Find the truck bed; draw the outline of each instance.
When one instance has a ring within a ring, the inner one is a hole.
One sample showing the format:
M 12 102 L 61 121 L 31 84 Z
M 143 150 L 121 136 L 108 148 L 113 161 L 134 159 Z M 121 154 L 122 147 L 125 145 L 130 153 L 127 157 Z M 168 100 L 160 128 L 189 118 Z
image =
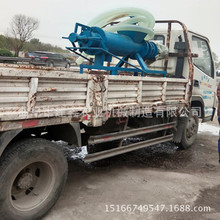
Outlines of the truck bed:
M 144 112 L 150 113 L 158 110 L 163 110 L 176 109 L 177 111 L 188 105 L 189 101 L 188 93 L 189 87 L 188 79 L 182 79 L 159 77 L 146 77 L 121 75 L 115 76 L 99 74 L 79 74 L 79 69 L 75 68 L 70 70 L 47 68 L 38 68 L 30 66 L 7 65 L 1 64 L 0 67 L 0 131 L 4 131 L 21 128 L 41 126 L 73 122 L 82 122 L 90 126 L 99 126 L 111 117 L 116 117 L 132 115 L 137 115 Z

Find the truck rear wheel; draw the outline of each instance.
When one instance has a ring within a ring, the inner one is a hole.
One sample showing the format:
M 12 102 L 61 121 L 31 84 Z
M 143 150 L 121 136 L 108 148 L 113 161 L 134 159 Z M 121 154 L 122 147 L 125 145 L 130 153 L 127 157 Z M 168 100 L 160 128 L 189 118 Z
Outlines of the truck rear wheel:
M 57 145 L 46 140 L 42 139 L 27 139 L 16 143 L 10 146 L 2 156 L 0 160 L 0 215 L 2 220 L 16 220 L 20 219 L 25 220 L 32 220 L 41 218 L 50 210 L 57 200 L 66 181 L 67 175 L 67 162 L 63 152 Z
M 191 110 L 189 115 L 187 121 L 186 125 L 183 131 L 182 139 L 180 145 L 179 144 L 180 149 L 186 149 L 190 147 L 194 142 L 196 138 L 198 132 L 199 122 L 198 116 L 195 112 Z

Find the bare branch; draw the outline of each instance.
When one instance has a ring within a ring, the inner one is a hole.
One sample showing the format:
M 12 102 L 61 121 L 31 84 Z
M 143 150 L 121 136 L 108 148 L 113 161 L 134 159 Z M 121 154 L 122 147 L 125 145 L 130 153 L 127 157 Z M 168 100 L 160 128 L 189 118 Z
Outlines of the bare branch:
M 37 19 L 20 14 L 14 16 L 11 22 L 11 26 L 10 29 L 11 34 L 14 39 L 13 46 L 15 50 L 15 54 L 17 57 L 19 52 L 22 48 L 24 43 L 25 42 L 31 39 L 32 37 L 33 32 L 39 27 L 39 22 Z

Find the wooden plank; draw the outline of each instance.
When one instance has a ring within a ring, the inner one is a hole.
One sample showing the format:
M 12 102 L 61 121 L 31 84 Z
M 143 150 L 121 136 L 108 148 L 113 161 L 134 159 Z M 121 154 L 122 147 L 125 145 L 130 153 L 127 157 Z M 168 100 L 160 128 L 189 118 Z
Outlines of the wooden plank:
M 157 86 L 162 87 L 162 84 L 166 81 L 160 82 L 161 81 L 155 82 L 149 82 L 143 81 L 143 86 Z
M 13 80 L 15 80 L 15 82 L 19 84 L 20 83 L 27 83 L 28 84 L 29 83 L 29 79 L 23 78 L 22 79 L 15 77 L 17 78 L 5 77 L 1 77 L 0 79 L 0 83 L 12 83 Z
M 47 82 L 42 82 L 42 80 L 39 80 L 39 87 L 52 87 L 50 86 L 57 87 L 73 87 L 71 86 L 75 87 L 73 86 L 85 87 L 87 86 L 87 82 L 89 81 L 85 80 L 87 81 L 81 81 L 77 80 L 71 81 L 70 80 L 65 82 L 64 84 L 64 81 L 53 81 L 49 79 L 50 80 L 45 81 Z
M 170 96 L 175 95 L 173 96 L 177 95 L 181 95 L 184 96 L 185 95 L 185 91 L 167 91 L 166 94 L 168 96 L 172 95 Z
M 131 93 L 127 92 L 125 93 L 122 92 L 118 93 L 108 93 L 108 99 L 115 98 L 126 98 L 133 97 L 137 97 L 137 94 L 135 93 Z
M 146 107 L 150 109 L 152 108 L 152 109 L 156 107 L 156 106 L 160 106 L 162 108 L 168 108 L 166 107 L 171 108 L 169 107 L 174 106 L 178 108 L 184 107 L 185 103 L 183 99 L 183 101 L 181 100 L 169 100 L 169 102 L 164 103 L 161 101 L 150 101 L 150 102 L 148 101 L 142 102 L 142 106 L 141 109 L 147 108 Z M 128 103 L 128 105 L 124 104 L 125 103 L 114 104 L 114 103 L 109 105 L 109 109 L 116 108 L 125 108 L 126 106 L 132 108 L 132 107 L 137 108 L 141 107 L 140 106 L 139 104 L 134 102 L 135 103 Z
M 154 96 L 156 97 L 152 97 L 148 96 L 150 97 L 144 97 L 143 95 L 142 100 L 142 102 L 144 102 L 148 101 L 146 102 L 151 101 L 158 101 L 162 100 L 162 97 Z
M 177 88 L 173 87 L 175 88 L 167 87 L 167 91 L 185 91 L 185 87 L 175 87 Z
M 31 69 L 23 68 L 9 68 L 1 67 L 0 65 L 0 76 L 9 77 L 38 77 L 42 79 L 45 78 L 61 79 L 65 79 L 72 80 L 70 79 L 88 80 L 92 78 L 92 75 L 88 74 L 79 74 L 79 69 L 74 70 L 74 72 L 61 70 L 51 69 L 47 70 L 43 69 L 37 69 L 29 68 Z M 105 76 L 106 81 L 107 80 L 114 81 L 122 81 L 127 82 L 129 81 L 133 83 L 136 81 L 140 81 L 141 80 L 151 82 L 164 82 L 164 81 L 177 83 L 187 83 L 188 80 L 184 79 L 169 78 L 161 77 L 154 77 L 128 76 L 124 76 L 120 75 L 114 76 L 109 75 Z
M 59 108 L 59 106 L 73 106 L 71 107 L 78 106 L 85 106 L 86 100 L 68 100 L 70 101 L 66 100 L 67 101 L 63 100 L 64 101 L 57 100 L 59 101 L 52 101 L 36 102 L 35 106 L 35 110 L 38 107 L 49 106 L 49 105 L 53 107 L 53 106 L 57 106 L 55 107 Z
M 137 105 L 137 99 L 135 98 L 128 98 L 118 99 L 114 98 L 116 99 L 108 99 L 108 106 L 109 104 L 113 105 L 111 104 L 119 105 L 119 107 L 121 103 L 129 104 L 128 105 L 129 107 L 130 103 L 136 103 Z
M 0 103 L 10 103 L 19 102 L 17 103 L 23 102 L 27 102 L 28 101 L 28 97 L 0 97 Z
M 11 109 L 13 112 L 13 109 L 19 109 L 24 107 L 26 110 L 26 104 L 28 103 L 25 102 L 21 103 L 17 103 L 16 102 L 12 103 L 1 103 L 0 107 L 0 111 L 5 111 L 3 110 L 7 111 Z
M 60 79 L 65 79 L 69 80 L 71 79 L 86 80 L 91 79 L 92 76 L 88 74 L 81 74 L 72 72 L 52 70 L 48 70 L 30 69 L 23 69 L 5 68 L 1 68 L 0 66 L 0 77 L 12 77 L 37 78 Z
M 187 82 L 183 83 L 182 81 L 182 83 L 177 80 L 176 82 L 167 82 L 167 86 L 170 87 L 184 87 Z
M 85 92 L 87 91 L 87 87 L 74 87 L 74 85 L 71 86 L 73 87 L 56 87 L 52 85 L 51 87 L 40 87 L 38 88 L 38 92 L 55 92 L 53 91 L 60 92 L 78 92 L 85 91 Z
M 114 76 L 108 75 L 107 74 L 106 79 L 109 79 L 111 81 L 125 81 L 123 82 L 132 81 L 134 83 L 135 81 L 139 81 L 141 80 L 145 82 L 162 82 L 166 81 L 168 82 L 172 82 L 177 83 L 175 82 L 181 83 L 185 83 L 189 80 L 185 79 L 174 78 L 158 77 L 151 77 L 145 76 L 147 77 L 135 76 L 124 76 L 120 75 Z
M 57 101 L 72 100 L 81 100 L 86 99 L 86 95 L 82 95 L 80 96 L 74 95 L 76 96 L 69 96 L 71 97 L 65 96 L 64 97 L 58 96 L 39 96 L 39 97 L 37 96 L 36 100 L 37 102 L 52 101 Z
M 180 95 L 167 95 L 166 99 L 167 97 L 167 100 L 179 100 L 177 101 L 181 100 L 184 100 L 184 96 Z
M 79 91 L 71 92 L 60 92 L 54 91 L 56 92 L 50 91 L 52 92 L 39 92 L 37 93 L 37 97 L 50 97 L 59 96 L 64 98 L 64 101 L 66 97 L 70 97 L 81 96 L 85 96 L 86 94 L 86 92 Z
M 139 84 L 135 85 L 127 85 L 119 84 L 117 85 L 109 85 L 109 91 L 137 91 L 138 89 L 137 85 Z
M 142 93 L 142 97 L 146 97 L 155 96 L 160 96 L 158 97 L 162 96 L 162 91 L 146 91 L 148 92 L 144 91 Z
M 19 92 L 29 92 L 29 87 L 0 87 L 0 92 L 10 92 L 14 93 Z
M 86 81 L 82 80 L 84 81 L 74 79 L 64 80 L 57 78 L 58 79 L 44 78 L 40 78 L 39 80 L 39 84 L 47 84 L 49 83 L 58 85 L 60 84 L 62 84 L 60 85 L 65 84 L 65 87 L 68 83 L 69 85 L 76 84 L 85 84 L 88 82 Z
M 16 97 L 28 97 L 28 92 L 0 92 L 0 97 L 9 97 L 7 98 Z
M 15 79 L 13 82 L 11 78 L 11 82 L 6 82 L 0 81 L 0 88 L 11 87 L 21 88 L 22 87 L 28 87 L 29 81 L 28 82 L 24 82 L 16 81 Z
M 142 87 L 142 90 L 145 91 L 153 91 L 151 90 L 155 91 L 158 90 L 162 90 L 162 84 L 161 86 L 155 85 L 148 85 L 144 84 Z

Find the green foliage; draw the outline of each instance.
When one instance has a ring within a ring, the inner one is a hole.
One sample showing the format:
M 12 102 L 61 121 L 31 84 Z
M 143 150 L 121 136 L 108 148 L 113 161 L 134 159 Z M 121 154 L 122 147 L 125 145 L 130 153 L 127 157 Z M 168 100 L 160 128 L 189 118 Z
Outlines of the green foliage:
M 8 40 L 5 36 L 1 35 L 0 36 L 0 48 L 5 49 L 9 49 L 8 46 Z
M 213 57 L 215 64 L 216 69 L 219 69 L 220 67 L 220 62 L 218 57 L 216 53 L 214 52 L 212 52 L 213 56 Z
M 46 43 L 41 43 L 39 39 L 34 38 L 29 41 L 24 43 L 22 50 L 22 51 L 26 52 L 43 51 L 47 51 L 61 53 L 68 53 L 70 52 L 57 46 L 54 46 L 50 44 Z M 9 50 L 13 50 L 13 46 L 15 39 L 10 37 L 7 37 L 3 35 L 0 35 L 0 48 Z
M 34 38 L 29 41 L 24 43 L 23 51 L 27 52 L 40 51 L 47 51 L 61 53 L 67 53 L 68 51 L 61 48 L 57 46 L 54 46 L 48 43 L 43 43 L 39 41 L 39 39 Z
M 13 56 L 13 54 L 7 49 L 1 49 L 0 47 L 0 56 L 14 57 Z

